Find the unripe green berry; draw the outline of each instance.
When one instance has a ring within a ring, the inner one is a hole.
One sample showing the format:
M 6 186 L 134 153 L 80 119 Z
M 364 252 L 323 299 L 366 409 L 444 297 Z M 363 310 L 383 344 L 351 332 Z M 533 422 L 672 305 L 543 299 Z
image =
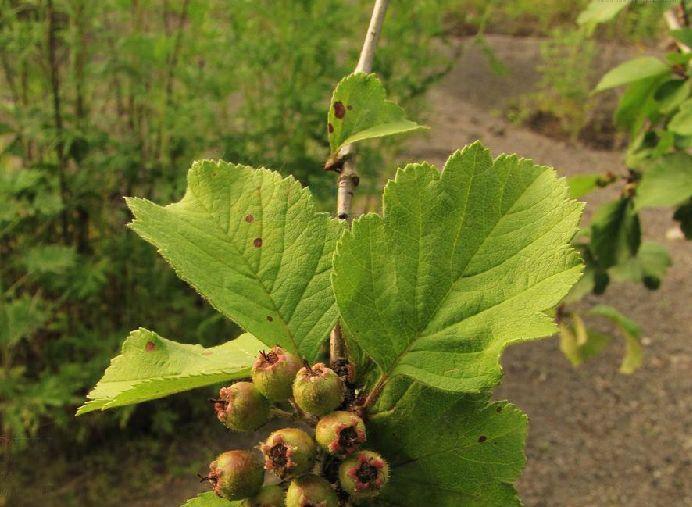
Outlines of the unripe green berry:
M 218 496 L 231 500 L 238 500 L 252 496 L 258 493 L 264 481 L 264 472 L 261 461 L 257 455 L 245 450 L 232 450 L 221 454 L 210 465 L 210 473 L 206 478 L 212 485 L 215 492 Z
M 270 402 L 249 382 L 238 382 L 228 387 L 221 388 L 219 400 L 214 400 L 214 407 L 218 418 L 227 428 L 238 431 L 250 431 L 258 428 L 268 421 L 270 413 Z
M 292 384 L 297 372 L 302 366 L 302 361 L 298 357 L 283 350 L 281 347 L 275 346 L 268 352 L 262 351 L 254 363 L 252 369 L 252 377 L 255 387 L 268 399 L 276 402 L 288 400 L 292 393 Z
M 271 433 L 265 442 L 260 445 L 265 461 L 265 469 L 273 471 L 281 479 L 296 477 L 309 472 L 314 465 L 316 453 L 316 445 L 313 439 L 303 430 L 296 428 L 284 428 Z
M 355 413 L 343 411 L 335 411 L 321 418 L 316 425 L 316 439 L 319 445 L 330 454 L 339 455 L 348 455 L 354 452 L 366 439 L 366 430 L 363 420 Z
M 243 507 L 285 507 L 285 499 L 286 493 L 279 484 L 265 486 L 254 496 L 245 500 L 242 504 Z
M 296 403 L 300 409 L 307 413 L 319 416 L 327 414 L 337 408 L 344 399 L 345 389 L 343 382 L 334 371 L 327 367 L 322 363 L 317 363 L 312 368 L 305 366 L 298 371 L 293 386 L 293 395 Z
M 286 507 L 338 507 L 339 503 L 338 498 L 335 492 L 327 481 L 315 475 L 307 475 L 293 480 L 288 487 L 286 498 Z
M 359 451 L 347 459 L 340 465 L 339 472 L 339 479 L 342 489 L 348 493 L 356 501 L 364 499 L 368 499 L 377 496 L 388 480 L 389 476 L 389 467 L 386 461 L 377 453 L 370 451 Z

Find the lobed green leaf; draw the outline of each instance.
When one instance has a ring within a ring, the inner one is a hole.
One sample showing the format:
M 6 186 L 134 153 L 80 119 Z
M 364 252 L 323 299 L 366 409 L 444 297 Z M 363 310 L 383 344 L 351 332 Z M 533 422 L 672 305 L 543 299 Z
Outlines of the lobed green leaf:
M 381 506 L 414 506 L 433 505 L 437 507 L 521 505 L 512 483 L 518 478 L 525 461 L 523 449 L 526 434 L 527 418 L 521 411 L 506 402 L 489 403 L 483 396 L 462 396 L 424 387 L 419 384 L 404 381 L 395 386 L 391 385 L 393 393 L 383 393 L 382 411 L 371 417 L 368 428 L 369 443 L 386 457 L 391 467 L 390 481 L 373 504 Z M 395 401 L 387 407 L 387 397 Z
M 270 346 L 277 344 L 310 360 L 314 359 L 337 318 L 337 311 L 329 280 L 336 241 L 343 230 L 342 225 L 325 213 L 316 213 L 311 193 L 291 177 L 283 178 L 276 172 L 217 161 L 200 161 L 194 163 L 188 174 L 188 187 L 182 201 L 163 207 L 143 199 L 130 198 L 127 203 L 136 218 L 130 225 L 138 234 L 158 248 L 159 252 L 175 269 L 179 277 L 188 282 L 218 310 Z
M 250 334 L 245 334 L 224 344 L 210 348 L 204 348 L 200 345 L 182 344 L 163 338 L 151 331 L 141 328 L 131 332 L 123 344 L 121 354 L 115 357 L 95 387 L 88 395 L 88 401 L 78 409 L 77 415 L 97 410 L 104 410 L 120 406 L 134 404 L 201 387 L 250 376 L 251 364 L 264 345 Z
M 582 205 L 568 198 L 566 184 L 551 170 L 515 156 L 500 156 L 494 162 L 485 148 L 477 142 L 451 155 L 442 173 L 429 164 L 413 164 L 400 169 L 384 190 L 383 217 L 371 213 L 356 220 L 351 231 L 340 240 L 334 260 L 333 285 L 342 318 L 354 340 L 377 364 L 384 375 L 405 375 L 443 390 L 476 392 L 496 385 L 501 375 L 499 356 L 509 343 L 553 334 L 556 328 L 545 312 L 557 304 L 581 275 L 581 260 L 569 243 L 576 230 Z

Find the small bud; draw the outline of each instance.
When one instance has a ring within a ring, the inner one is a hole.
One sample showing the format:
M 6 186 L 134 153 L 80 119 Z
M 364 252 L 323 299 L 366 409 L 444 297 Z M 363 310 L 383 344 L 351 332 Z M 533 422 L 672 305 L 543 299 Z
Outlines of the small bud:
M 389 467 L 385 460 L 377 453 L 370 451 L 360 451 L 351 456 L 340 465 L 339 472 L 339 480 L 342 488 L 355 500 L 368 499 L 377 496 L 382 488 L 388 480 L 389 472 Z
M 338 411 L 328 414 L 319 420 L 316 427 L 316 440 L 321 447 L 331 454 L 338 455 L 348 455 L 354 452 L 359 446 L 365 442 L 366 436 L 365 426 L 362 419 L 357 415 L 351 412 L 342 411 Z
M 307 365 L 299 370 L 293 384 L 293 395 L 296 403 L 304 412 L 319 416 L 327 414 L 337 408 L 344 399 L 345 390 L 343 382 L 334 371 L 327 367 L 322 363 L 318 363 L 311 368 Z
M 286 493 L 279 484 L 265 486 L 254 496 L 245 500 L 241 505 L 244 507 L 284 507 Z
M 260 447 L 265 459 L 265 469 L 273 471 L 281 479 L 296 477 L 310 471 L 315 463 L 316 447 L 314 440 L 303 430 L 296 428 L 284 428 L 271 433 L 267 439 Z
M 214 491 L 218 496 L 231 500 L 239 500 L 256 495 L 262 486 L 264 478 L 264 472 L 261 461 L 258 456 L 248 451 L 240 450 L 232 450 L 221 454 L 210 464 L 208 477 L 204 478 L 212 484 Z
M 228 387 L 220 388 L 220 399 L 214 401 L 214 407 L 218 418 L 227 428 L 238 431 L 250 431 L 258 428 L 267 422 L 270 412 L 270 402 L 249 382 L 238 382 Z
M 339 502 L 336 493 L 327 481 L 315 475 L 305 475 L 305 476 L 295 479 L 289 485 L 286 497 L 286 507 L 339 507 Z
M 252 377 L 255 387 L 268 399 L 275 402 L 288 400 L 292 393 L 292 384 L 297 372 L 302 366 L 302 362 L 298 357 L 283 350 L 281 347 L 275 346 L 268 352 L 262 351 L 254 363 L 252 369 Z

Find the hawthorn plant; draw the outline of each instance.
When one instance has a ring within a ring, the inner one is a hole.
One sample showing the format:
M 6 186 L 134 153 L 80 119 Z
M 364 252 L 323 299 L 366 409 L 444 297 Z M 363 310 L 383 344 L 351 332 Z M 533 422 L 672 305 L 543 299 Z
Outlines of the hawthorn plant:
M 78 414 L 146 401 L 189 389 L 223 383 L 211 414 L 232 431 L 260 430 L 271 417 L 285 418 L 287 424 L 250 449 L 229 449 L 214 460 L 202 478 L 211 490 L 188 501 L 186 507 L 393 505 L 407 506 L 520 505 L 514 484 L 525 462 L 526 415 L 508 402 L 491 401 L 492 390 L 501 380 L 500 354 L 508 344 L 552 335 L 557 329 L 552 316 L 557 305 L 581 276 L 582 263 L 571 243 L 583 206 L 569 197 L 567 183 L 552 170 L 512 154 L 493 158 L 478 141 L 453 153 L 441 171 L 424 161 L 400 168 L 384 190 L 381 214 L 370 213 L 349 222 L 349 199 L 358 181 L 353 166 L 354 142 L 421 129 L 387 98 L 383 87 L 365 64 L 338 84 L 331 100 L 326 126 L 331 148 L 328 166 L 339 171 L 339 219 L 316 211 L 311 193 L 294 179 L 274 172 L 221 161 L 202 160 L 191 165 L 185 197 L 164 207 L 140 198 L 127 198 L 134 219 L 129 226 L 155 247 L 179 275 L 223 315 L 239 324 L 247 333 L 212 349 L 174 342 L 142 327 L 132 332 Z
M 598 303 L 583 314 L 573 305 L 588 294 L 602 295 L 612 282 L 642 283 L 651 292 L 658 289 L 671 263 L 666 247 L 660 243 L 644 240 L 640 216 L 644 210 L 652 208 L 668 209 L 686 240 L 692 238 L 692 88 L 690 80 L 692 65 L 692 30 L 689 26 L 690 7 L 681 2 L 677 5 L 662 6 L 674 46 L 663 58 L 647 55 L 628 60 L 607 72 L 596 86 L 595 93 L 625 86 L 614 115 L 614 124 L 630 137 L 624 160 L 628 170 L 621 174 L 611 171 L 605 174 L 580 174 L 569 179 L 570 195 L 577 198 L 606 187 L 618 187 L 617 196 L 597 209 L 590 223 L 577 234 L 574 242 L 586 264 L 584 276 L 565 299 L 565 304 L 558 309 L 561 349 L 575 367 L 594 356 L 612 341 L 612 337 L 592 328 L 585 323 L 584 316 L 600 316 L 611 321 L 625 340 L 626 350 L 619 370 L 623 373 L 633 373 L 642 364 L 641 330 L 638 324 L 611 306 Z M 632 2 L 605 2 L 593 0 L 579 18 L 579 23 L 591 34 L 597 25 L 611 20 Z

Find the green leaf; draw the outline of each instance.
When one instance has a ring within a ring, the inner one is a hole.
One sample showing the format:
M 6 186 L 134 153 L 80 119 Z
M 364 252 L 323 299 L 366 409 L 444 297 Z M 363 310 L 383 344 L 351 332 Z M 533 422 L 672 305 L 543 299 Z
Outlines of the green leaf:
M 692 155 L 680 152 L 666 155 L 653 161 L 646 168 L 638 187 L 635 199 L 635 209 L 639 210 L 648 207 L 677 206 L 692 197 Z
M 351 230 L 338 244 L 332 281 L 342 318 L 355 340 L 388 376 L 403 374 L 432 386 L 451 391 L 478 391 L 497 384 L 501 375 L 498 356 L 509 343 L 553 334 L 556 328 L 544 312 L 557 304 L 581 275 L 579 255 L 569 246 L 583 206 L 567 197 L 567 185 L 550 169 L 513 155 L 503 155 L 493 161 L 486 149 L 476 142 L 451 156 L 442 173 L 429 164 L 411 164 L 400 170 L 384 191 L 384 217 L 370 213 L 355 221 Z
M 661 281 L 664 277 L 667 270 L 672 264 L 669 254 L 664 246 L 654 242 L 645 242 L 642 243 L 636 256 L 628 261 L 622 264 L 614 266 L 610 271 L 614 279 L 619 280 L 624 280 L 644 283 L 649 289 L 658 289 Z
M 596 356 L 602 352 L 608 344 L 610 344 L 613 339 L 611 335 L 599 332 L 592 329 L 587 330 L 587 340 L 584 344 L 580 346 L 580 353 L 582 361 L 588 360 Z
M 570 197 L 576 199 L 589 193 L 598 187 L 599 179 L 602 177 L 596 173 L 590 174 L 580 174 L 566 178 Z
M 680 42 L 689 47 L 692 47 L 692 28 L 682 28 L 684 29 L 671 30 L 670 35 Z
M 617 127 L 628 130 L 633 137 L 643 125 L 646 119 L 656 114 L 660 106 L 655 99 L 655 92 L 660 84 L 666 77 L 658 76 L 637 81 L 629 85 L 621 97 L 614 115 L 614 120 Z
M 386 93 L 381 83 L 375 74 L 354 73 L 341 80 L 337 86 L 333 94 L 328 115 L 328 136 L 332 153 L 336 153 L 342 146 L 367 139 L 382 137 L 427 128 L 407 119 L 405 112 L 401 107 L 390 101 L 386 100 Z
M 607 72 L 603 77 L 596 87 L 595 91 L 600 91 L 649 78 L 659 76 L 670 72 L 669 66 L 657 58 L 650 56 L 643 56 L 625 62 Z
M 623 198 L 610 202 L 600 207 L 596 213 L 591 223 L 591 251 L 601 269 L 607 269 L 617 264 L 626 262 L 637 254 L 641 241 L 641 229 L 639 217 L 634 211 L 631 199 Z
M 559 345 L 560 349 L 573 366 L 576 367 L 600 353 L 612 340 L 612 336 L 590 329 L 585 331 L 585 339 L 581 344 L 577 338 L 576 325 L 571 325 L 563 322 L 559 324 L 560 334 L 560 340 Z
M 676 110 L 689 96 L 692 87 L 689 80 L 676 79 L 672 79 L 662 83 L 655 91 L 654 97 L 658 104 L 660 112 L 664 114 L 668 114 Z
M 512 483 L 516 481 L 525 462 L 523 447 L 526 434 L 527 418 L 521 411 L 506 402 L 489 403 L 481 397 L 455 395 L 413 384 L 407 387 L 397 386 L 395 395 L 396 403 L 385 411 L 374 415 L 369 421 L 368 432 L 369 444 L 382 453 L 391 465 L 390 481 L 373 504 L 380 506 L 424 506 L 447 507 L 504 506 L 521 505 Z
M 88 395 L 89 400 L 77 410 L 77 415 L 93 411 L 134 404 L 209 385 L 249 376 L 251 365 L 263 344 L 250 334 L 245 334 L 224 344 L 206 349 L 199 345 L 183 344 L 168 340 L 151 331 L 141 328 L 131 332 L 123 344 L 121 354 L 113 359 L 101 379 Z
M 641 366 L 643 359 L 643 352 L 640 341 L 641 331 L 637 324 L 614 308 L 610 306 L 601 304 L 594 307 L 589 311 L 590 314 L 604 317 L 612 321 L 616 326 L 625 339 L 626 347 L 626 352 L 620 367 L 620 372 L 627 374 L 632 373 Z
M 673 216 L 674 220 L 679 221 L 680 228 L 684 235 L 687 240 L 692 239 L 692 201 L 689 201 L 676 209 Z
M 231 501 L 218 497 L 214 492 L 210 491 L 208 492 L 202 493 L 197 496 L 186 501 L 181 507 L 241 507 L 244 503 L 241 501 Z
M 188 282 L 217 309 L 268 345 L 280 345 L 313 361 L 337 318 L 337 310 L 329 283 L 333 250 L 343 227 L 325 213 L 316 213 L 311 193 L 291 177 L 283 179 L 278 173 L 224 162 L 202 161 L 194 163 L 188 174 L 188 188 L 182 201 L 163 207 L 143 199 L 130 198 L 127 202 L 136 218 L 130 225 L 139 235 L 157 247 L 162 256 L 174 267 L 179 277 Z
M 11 347 L 23 338 L 28 336 L 38 330 L 46 322 L 50 315 L 44 307 L 43 301 L 37 296 L 31 297 L 24 296 L 6 302 L 0 300 L 0 345 Z
M 602 0 L 592 0 L 584 10 L 579 15 L 576 22 L 580 25 L 587 25 L 591 31 L 599 24 L 610 21 L 612 19 L 629 4 L 628 0 L 613 2 L 605 2 Z
M 41 245 L 29 249 L 22 258 L 22 263 L 25 267 L 28 273 L 35 275 L 39 275 L 51 273 L 63 273 L 75 264 L 76 254 L 74 248 L 61 245 Z
M 673 116 L 668 124 L 668 129 L 679 135 L 686 136 L 692 135 L 692 99 L 689 99 L 680 105 L 680 110 Z

